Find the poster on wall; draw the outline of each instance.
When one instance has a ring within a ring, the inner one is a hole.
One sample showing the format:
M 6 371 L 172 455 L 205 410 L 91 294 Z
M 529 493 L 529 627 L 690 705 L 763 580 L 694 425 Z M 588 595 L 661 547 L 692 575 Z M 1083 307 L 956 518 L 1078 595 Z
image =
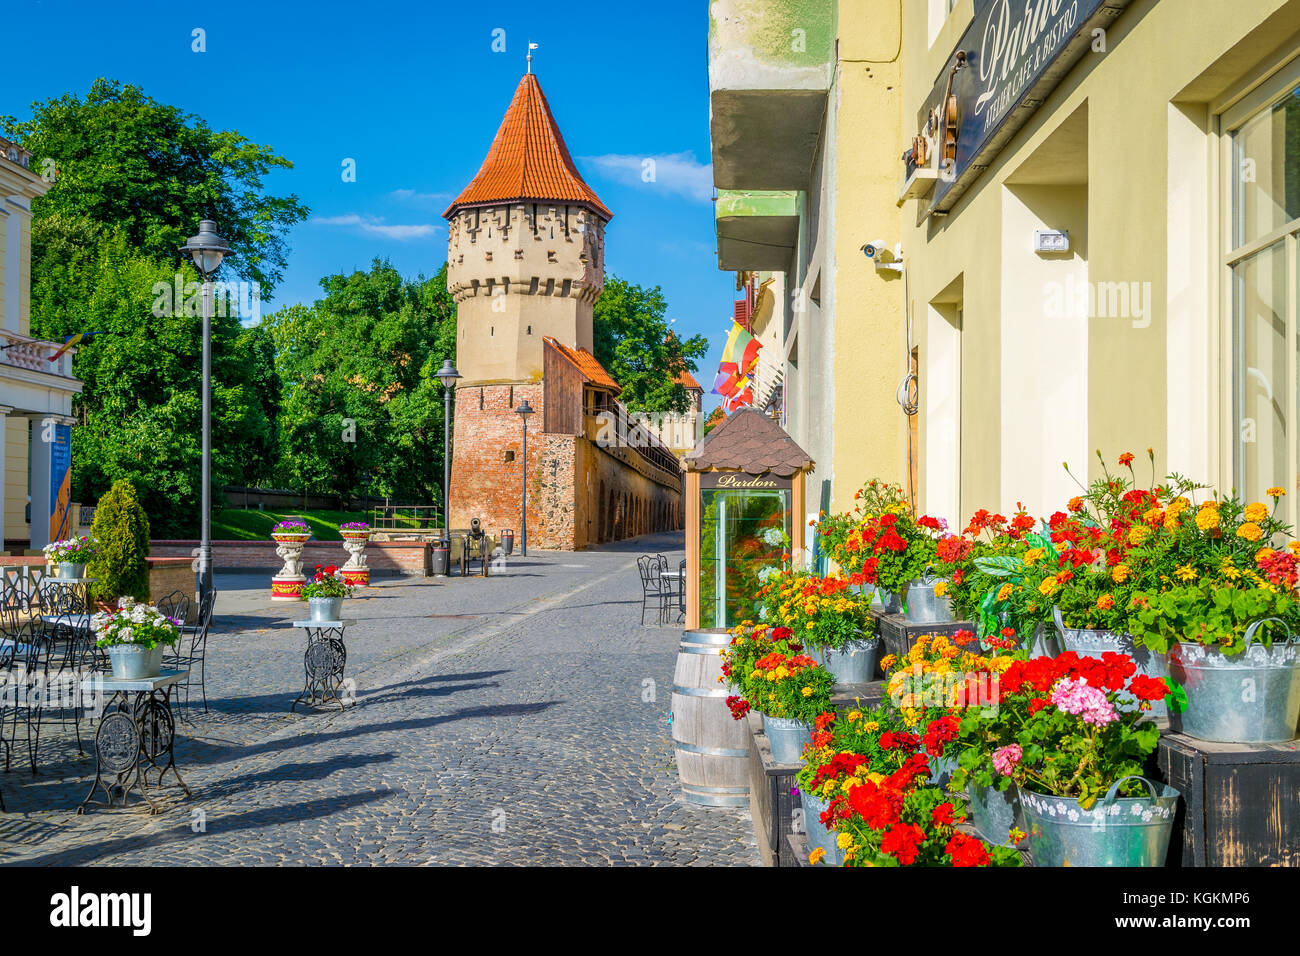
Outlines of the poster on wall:
M 50 542 L 67 539 L 70 535 L 71 445 L 71 426 L 64 424 L 56 424 L 53 429 L 51 453 L 50 484 L 50 509 L 49 538 Z

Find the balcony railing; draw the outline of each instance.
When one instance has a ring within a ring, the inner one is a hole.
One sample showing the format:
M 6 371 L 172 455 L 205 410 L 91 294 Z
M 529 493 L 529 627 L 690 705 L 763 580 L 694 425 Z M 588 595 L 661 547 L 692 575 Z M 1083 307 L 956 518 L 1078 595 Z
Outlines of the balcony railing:
M 613 407 L 585 416 L 585 438 L 606 449 L 621 448 L 643 459 L 646 463 L 665 472 L 671 477 L 680 477 L 682 467 L 677 457 L 668 449 L 647 429 L 628 413 L 620 403 L 614 403 Z
M 0 330 L 0 365 L 26 369 L 68 378 L 72 378 L 72 359 L 75 349 L 70 349 L 53 362 L 49 359 L 62 347 L 62 343 L 47 342 L 13 332 Z

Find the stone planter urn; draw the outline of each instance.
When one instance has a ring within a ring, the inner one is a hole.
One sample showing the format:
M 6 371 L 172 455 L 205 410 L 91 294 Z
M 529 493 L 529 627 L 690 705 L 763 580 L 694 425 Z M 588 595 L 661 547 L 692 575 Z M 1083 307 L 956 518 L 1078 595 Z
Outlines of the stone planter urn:
M 305 582 L 305 576 L 302 571 L 302 552 L 305 545 L 311 537 L 310 533 L 274 532 L 271 537 L 277 544 L 276 554 L 284 563 L 283 568 L 272 577 L 272 600 L 278 602 L 301 601 L 301 588 Z
M 370 570 L 366 562 L 365 552 L 370 536 L 370 531 L 356 531 L 340 530 L 343 546 L 349 555 L 348 560 L 340 569 L 344 579 L 348 584 L 355 586 L 367 586 L 370 582 Z

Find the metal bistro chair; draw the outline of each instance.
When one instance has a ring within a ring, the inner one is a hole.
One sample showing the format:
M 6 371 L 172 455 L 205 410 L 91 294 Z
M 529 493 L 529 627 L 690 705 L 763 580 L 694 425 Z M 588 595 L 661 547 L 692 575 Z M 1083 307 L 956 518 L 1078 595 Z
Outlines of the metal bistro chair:
M 190 597 L 180 590 L 176 590 L 157 601 L 156 606 L 159 611 L 182 626 L 188 624 L 190 610 L 192 602 Z
M 165 657 L 163 665 L 166 669 L 189 670 L 188 676 L 176 685 L 176 699 L 181 708 L 181 713 L 188 716 L 192 686 L 197 685 L 203 702 L 203 710 L 206 714 L 209 710 L 206 695 L 206 644 L 213 617 L 217 592 L 213 589 L 199 602 L 198 613 L 195 625 L 182 624 L 179 640 Z M 185 608 L 188 615 L 189 600 L 185 597 Z M 167 601 L 177 595 L 173 594 L 162 600 Z M 161 610 L 163 601 L 158 603 Z
M 665 604 L 672 587 L 660 572 L 666 568 L 666 561 L 662 556 L 642 555 L 637 560 L 643 595 L 642 599 L 641 626 L 645 626 L 645 614 L 652 602 L 657 606 L 658 622 L 663 622 Z
M 25 721 L 28 756 L 32 774 L 36 772 L 41 728 L 50 724 L 73 725 L 79 752 L 85 753 L 80 731 L 81 707 L 79 680 L 83 672 L 98 668 L 98 654 L 91 631 L 64 624 L 47 624 L 41 620 L 40 614 L 80 613 L 63 609 L 76 606 L 67 601 L 55 602 L 53 593 L 41 593 L 44 604 L 38 607 L 22 594 L 3 610 L 4 630 L 14 646 L 14 681 L 15 693 L 13 723 L 15 742 L 19 718 Z

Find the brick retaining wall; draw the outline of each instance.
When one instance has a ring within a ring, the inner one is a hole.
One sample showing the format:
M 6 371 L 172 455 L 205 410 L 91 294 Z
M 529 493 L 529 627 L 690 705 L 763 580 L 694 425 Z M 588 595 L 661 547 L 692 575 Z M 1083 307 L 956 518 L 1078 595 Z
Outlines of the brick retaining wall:
M 371 542 L 366 549 L 367 563 L 374 574 L 427 576 L 430 572 L 430 548 L 426 543 L 417 541 Z M 275 541 L 213 541 L 213 566 L 218 571 L 263 571 L 273 573 L 281 568 L 283 563 L 277 555 Z M 302 557 L 304 568 L 309 570 L 318 565 L 335 565 L 341 567 L 349 557 L 341 542 L 311 541 L 305 546 Z M 150 546 L 153 557 L 182 557 L 191 559 L 199 546 L 198 540 L 152 540 Z

